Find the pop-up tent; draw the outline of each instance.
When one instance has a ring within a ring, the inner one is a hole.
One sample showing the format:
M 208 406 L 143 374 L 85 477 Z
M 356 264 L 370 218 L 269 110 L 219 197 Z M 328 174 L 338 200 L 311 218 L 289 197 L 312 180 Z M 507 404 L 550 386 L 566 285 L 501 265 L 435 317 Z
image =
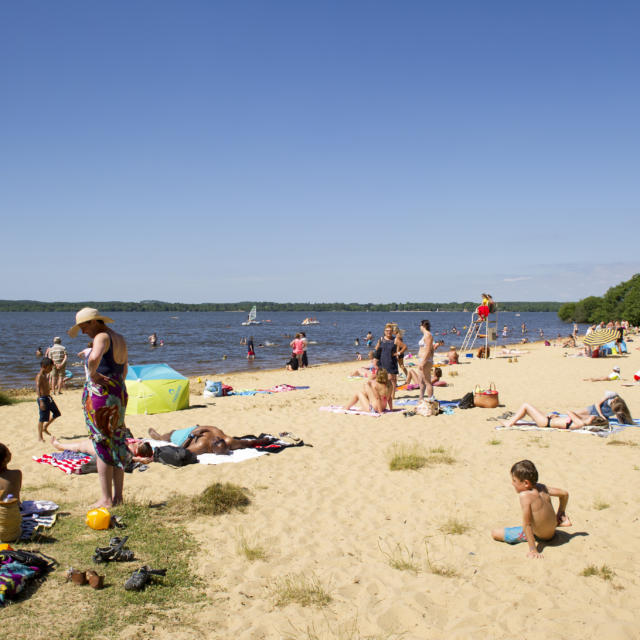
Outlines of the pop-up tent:
M 188 408 L 189 404 L 189 380 L 166 364 L 149 364 L 129 367 L 126 379 L 126 386 L 129 397 L 126 414 L 153 414 L 173 411 Z

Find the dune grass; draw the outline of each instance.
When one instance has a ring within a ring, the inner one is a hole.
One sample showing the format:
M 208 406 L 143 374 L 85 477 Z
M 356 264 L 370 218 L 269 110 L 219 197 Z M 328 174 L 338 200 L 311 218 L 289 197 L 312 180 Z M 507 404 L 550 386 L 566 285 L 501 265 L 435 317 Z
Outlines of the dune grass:
M 605 501 L 601 500 L 596 500 L 593 505 L 594 509 L 599 510 L 603 510 L 609 508 L 611 505 Z
M 430 466 L 438 464 L 454 464 L 456 460 L 446 448 L 441 446 L 427 449 L 418 443 L 394 443 L 389 450 L 389 467 L 391 471 L 400 470 L 417 470 L 426 466 Z
M 220 515 L 236 509 L 242 511 L 250 504 L 249 491 L 246 489 L 230 483 L 214 483 L 205 489 L 201 494 L 188 498 L 181 496 L 173 496 L 168 502 L 169 511 L 174 515 Z
M 640 445 L 636 442 L 629 441 L 627 440 L 622 440 L 612 439 L 606 443 L 609 446 L 623 446 L 636 447 Z
M 615 575 L 615 572 L 611 568 L 606 565 L 603 565 L 599 567 L 595 565 L 588 565 L 580 574 L 585 577 L 597 576 L 606 581 L 611 581 Z
M 461 535 L 465 533 L 470 530 L 470 526 L 466 523 L 458 520 L 454 518 L 451 518 L 440 526 L 440 531 L 445 534 L 452 535 Z
M 16 399 L 8 395 L 5 391 L 1 390 L 0 391 L 0 406 L 6 406 L 15 404 L 17 402 Z
M 494 438 L 490 440 L 486 443 L 492 446 L 496 446 L 501 444 L 502 442 L 500 439 Z
M 254 539 L 247 536 L 243 530 L 239 530 L 237 536 L 236 547 L 237 553 L 244 556 L 251 562 L 258 560 L 265 560 L 267 557 L 267 553 L 264 547 L 257 543 Z
M 456 569 L 452 567 L 447 565 L 437 564 L 431 561 L 429 550 L 428 542 L 429 541 L 425 540 L 425 550 L 427 567 L 432 574 L 440 576 L 449 578 L 458 577 L 459 573 Z
M 276 579 L 271 584 L 271 590 L 275 601 L 275 605 L 279 607 L 287 606 L 289 604 L 297 604 L 304 607 L 314 606 L 315 607 L 323 607 L 328 605 L 332 601 L 332 597 L 328 591 L 314 574 L 309 575 L 299 574 L 289 574 Z
M 397 570 L 404 571 L 410 571 L 416 573 L 420 572 L 420 565 L 416 558 L 414 553 L 409 550 L 407 546 L 397 543 L 389 550 L 384 550 L 380 541 L 378 543 L 379 550 L 385 557 L 388 565 Z

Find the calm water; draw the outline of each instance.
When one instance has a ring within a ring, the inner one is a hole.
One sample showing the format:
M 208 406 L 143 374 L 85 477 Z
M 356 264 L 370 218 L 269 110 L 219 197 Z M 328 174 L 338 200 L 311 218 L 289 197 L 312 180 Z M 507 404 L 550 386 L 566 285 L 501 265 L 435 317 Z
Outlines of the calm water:
M 247 318 L 243 312 L 190 312 L 174 315 L 169 312 L 125 312 L 107 314 L 115 320 L 114 328 L 125 336 L 128 343 L 130 364 L 167 363 L 185 375 L 195 375 L 284 366 L 290 354 L 289 342 L 297 331 L 304 330 L 311 343 L 308 352 L 310 364 L 342 361 L 354 358 L 357 350 L 366 356 L 365 334 L 370 330 L 376 338 L 380 336 L 387 320 L 397 322 L 406 332 L 404 338 L 411 352 L 415 352 L 420 335 L 419 324 L 422 318 L 430 318 L 434 335 L 439 336 L 455 327 L 462 331 L 462 335 L 447 334 L 446 343 L 461 344 L 465 332 L 461 329 L 470 322 L 471 313 L 457 312 L 338 312 L 322 312 L 313 314 L 321 324 L 302 327 L 300 323 L 305 317 L 305 312 L 280 312 L 262 313 L 258 309 L 259 326 L 243 327 L 240 323 Z M 0 313 L 0 386 L 11 387 L 31 385 L 39 367 L 35 352 L 38 345 L 44 349 L 52 344 L 54 336 L 60 336 L 69 354 L 69 367 L 78 381 L 83 375 L 82 366 L 75 354 L 86 346 L 87 338 L 82 335 L 72 341 L 65 332 L 74 322 L 74 314 L 63 312 Z M 521 339 L 521 323 L 526 322 L 529 339 L 537 339 L 542 328 L 546 337 L 556 337 L 558 333 L 569 334 L 571 326 L 561 322 L 555 313 L 505 313 L 498 316 L 500 333 L 505 323 L 509 329 L 508 343 Z M 256 348 L 256 361 L 246 362 L 246 347 L 240 344 L 241 338 L 253 335 Z M 165 344 L 155 349 L 148 345 L 147 336 L 155 331 Z M 360 338 L 360 347 L 354 346 L 355 337 Z

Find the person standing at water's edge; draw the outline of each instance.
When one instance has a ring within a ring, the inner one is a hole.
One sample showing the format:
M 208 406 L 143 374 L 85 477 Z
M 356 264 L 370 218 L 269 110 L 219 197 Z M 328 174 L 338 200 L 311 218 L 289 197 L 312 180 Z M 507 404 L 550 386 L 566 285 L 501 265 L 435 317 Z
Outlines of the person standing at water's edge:
M 99 313 L 97 309 L 83 308 L 76 315 L 76 323 L 67 333 L 74 339 L 80 330 L 94 341 L 87 362 L 88 378 L 85 384 L 82 400 L 86 424 L 97 455 L 97 465 L 101 491 L 100 499 L 93 507 L 110 507 L 123 502 L 124 467 L 131 461 L 131 453 L 126 445 L 127 432 L 124 421 L 128 397 L 125 384 L 127 369 L 128 350 L 124 337 L 105 325 L 114 321 Z
M 66 365 L 68 356 L 65 348 L 61 343 L 61 338 L 56 336 L 53 341 L 53 345 L 47 350 L 47 356 L 52 360 L 54 365 L 52 369 L 50 379 L 51 391 L 55 396 L 55 393 L 61 394 L 64 385 L 66 373 Z

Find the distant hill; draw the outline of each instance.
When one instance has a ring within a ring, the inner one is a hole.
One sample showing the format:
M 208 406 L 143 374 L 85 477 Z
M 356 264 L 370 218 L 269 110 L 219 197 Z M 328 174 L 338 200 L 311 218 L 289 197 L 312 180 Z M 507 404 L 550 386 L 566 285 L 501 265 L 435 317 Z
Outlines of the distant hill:
M 297 302 L 280 303 L 265 301 L 244 301 L 232 303 L 205 303 L 193 304 L 147 300 L 139 302 L 105 301 L 45 302 L 26 300 L 0 300 L 0 312 L 30 311 L 51 312 L 57 311 L 74 312 L 85 306 L 98 308 L 103 312 L 130 311 L 154 312 L 161 311 L 181 312 L 240 311 L 247 312 L 254 304 L 262 312 L 286 311 L 305 312 L 334 311 L 458 311 L 473 311 L 480 301 L 452 302 L 415 302 L 374 304 L 348 303 L 341 302 L 325 303 Z M 546 301 L 540 302 L 499 302 L 499 311 L 530 312 L 556 312 L 564 305 L 560 302 Z
M 631 279 L 609 289 L 603 297 L 590 296 L 574 303 L 566 303 L 561 306 L 558 312 L 558 316 L 565 321 L 596 323 L 603 321 L 607 322 L 611 320 L 627 320 L 633 325 L 640 325 L 640 274 L 635 274 Z

